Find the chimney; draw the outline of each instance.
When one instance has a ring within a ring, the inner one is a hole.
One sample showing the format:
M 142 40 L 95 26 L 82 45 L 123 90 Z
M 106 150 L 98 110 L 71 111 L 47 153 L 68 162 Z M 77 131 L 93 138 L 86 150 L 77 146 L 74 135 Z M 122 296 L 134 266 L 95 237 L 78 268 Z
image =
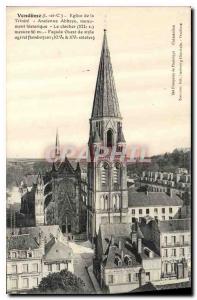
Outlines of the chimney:
M 39 247 L 42 251 L 43 256 L 45 253 L 45 241 L 42 233 L 40 234 L 39 235 Z
M 124 254 L 122 249 L 121 251 L 121 259 L 123 262 L 124 258 Z
M 142 252 L 142 239 L 140 238 L 138 238 L 137 242 L 138 250 L 138 254 L 141 254 Z
M 122 243 L 120 239 L 118 243 L 118 247 L 121 251 L 122 245 Z
M 169 188 L 167 193 L 172 199 L 173 193 L 173 189 L 171 188 Z
M 149 258 L 153 258 L 154 256 L 154 255 L 152 251 L 149 251 Z
M 131 235 L 132 246 L 134 243 L 136 246 L 137 242 L 137 233 L 136 232 L 132 232 Z

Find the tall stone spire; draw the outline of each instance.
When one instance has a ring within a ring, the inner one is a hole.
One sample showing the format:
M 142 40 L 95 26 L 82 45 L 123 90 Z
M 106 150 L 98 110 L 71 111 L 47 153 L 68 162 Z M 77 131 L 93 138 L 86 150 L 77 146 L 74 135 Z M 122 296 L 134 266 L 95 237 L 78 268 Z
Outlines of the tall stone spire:
M 113 74 L 112 66 L 110 56 L 107 40 L 106 30 L 104 30 L 104 33 L 103 42 L 100 60 L 98 73 L 95 92 L 94 99 L 94 101 L 92 113 L 92 118 L 107 117 L 117 117 L 121 118 L 118 101 Z

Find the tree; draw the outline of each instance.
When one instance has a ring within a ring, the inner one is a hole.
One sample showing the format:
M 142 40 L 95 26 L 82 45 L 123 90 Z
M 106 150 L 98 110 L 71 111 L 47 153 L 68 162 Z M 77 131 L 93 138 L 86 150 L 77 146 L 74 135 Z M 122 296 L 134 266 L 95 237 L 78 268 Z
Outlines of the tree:
M 55 273 L 51 273 L 46 277 L 43 278 L 40 283 L 37 289 L 34 289 L 29 292 L 29 294 L 85 294 L 84 283 L 80 278 L 70 272 L 66 270 L 62 270 L 62 271 Z

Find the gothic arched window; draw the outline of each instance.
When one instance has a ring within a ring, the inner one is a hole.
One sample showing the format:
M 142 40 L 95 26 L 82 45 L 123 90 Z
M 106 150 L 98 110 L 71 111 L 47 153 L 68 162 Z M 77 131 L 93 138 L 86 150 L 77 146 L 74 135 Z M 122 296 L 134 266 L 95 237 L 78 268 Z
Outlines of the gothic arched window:
M 112 147 L 113 143 L 113 133 L 111 129 L 110 128 L 107 132 L 107 147 Z
M 120 199 L 119 195 L 113 195 L 113 208 L 115 209 L 119 209 L 120 207 Z
M 106 194 L 104 197 L 104 210 L 107 210 L 108 208 L 108 196 Z
M 106 162 L 104 162 L 101 167 L 101 183 L 102 187 L 107 187 L 109 183 L 109 164 Z
M 120 163 L 117 162 L 114 166 L 113 171 L 113 177 L 114 189 L 116 190 L 120 188 L 121 182 L 121 167 Z

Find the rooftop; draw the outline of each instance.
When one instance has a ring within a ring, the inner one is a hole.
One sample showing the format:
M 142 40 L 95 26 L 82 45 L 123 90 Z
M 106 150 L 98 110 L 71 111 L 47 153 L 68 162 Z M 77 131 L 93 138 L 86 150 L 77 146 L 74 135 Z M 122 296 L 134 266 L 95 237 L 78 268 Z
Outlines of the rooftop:
M 45 249 L 45 254 L 44 259 L 48 261 L 49 260 L 55 260 L 60 261 L 67 260 L 71 260 L 72 258 L 73 253 L 71 248 L 67 245 L 54 238 L 53 238 L 46 244 Z
M 155 248 L 153 244 L 145 242 L 144 237 L 137 223 L 136 226 L 133 230 L 129 224 L 106 224 L 100 226 L 99 237 L 102 245 L 103 253 L 103 262 L 106 268 L 119 268 L 117 267 L 125 268 L 139 266 L 141 266 L 143 260 L 150 259 L 150 251 L 152 254 L 151 259 L 155 258 L 159 258 L 158 254 L 155 252 Z M 137 243 L 132 243 L 131 236 L 132 230 L 136 233 L 137 239 L 141 239 L 142 244 L 141 245 L 141 252 L 138 253 L 137 247 Z M 120 261 L 122 264 L 118 265 L 117 261 Z M 128 264 L 128 260 L 131 262 Z
M 40 234 L 41 233 L 46 242 L 48 242 L 50 241 L 52 237 L 58 237 L 59 233 L 60 235 L 61 233 L 60 229 L 58 225 L 42 225 L 44 226 L 30 227 L 24 227 L 20 229 L 21 234 L 22 233 L 26 233 L 29 234 L 36 239 L 38 239 Z
M 176 195 L 173 194 L 172 197 L 171 197 L 164 192 L 148 192 L 147 194 L 144 192 L 134 192 L 131 190 L 129 191 L 128 192 L 128 203 L 129 207 L 141 207 L 160 206 L 181 206 L 183 205 L 183 201 Z
M 8 250 L 21 250 L 38 249 L 39 247 L 39 246 L 35 239 L 29 234 L 22 234 L 24 235 L 20 235 L 10 236 L 7 240 L 7 244 Z
M 166 232 L 183 231 L 190 231 L 191 229 L 191 219 L 171 219 L 173 220 L 159 221 L 158 222 L 158 227 L 160 232 Z

